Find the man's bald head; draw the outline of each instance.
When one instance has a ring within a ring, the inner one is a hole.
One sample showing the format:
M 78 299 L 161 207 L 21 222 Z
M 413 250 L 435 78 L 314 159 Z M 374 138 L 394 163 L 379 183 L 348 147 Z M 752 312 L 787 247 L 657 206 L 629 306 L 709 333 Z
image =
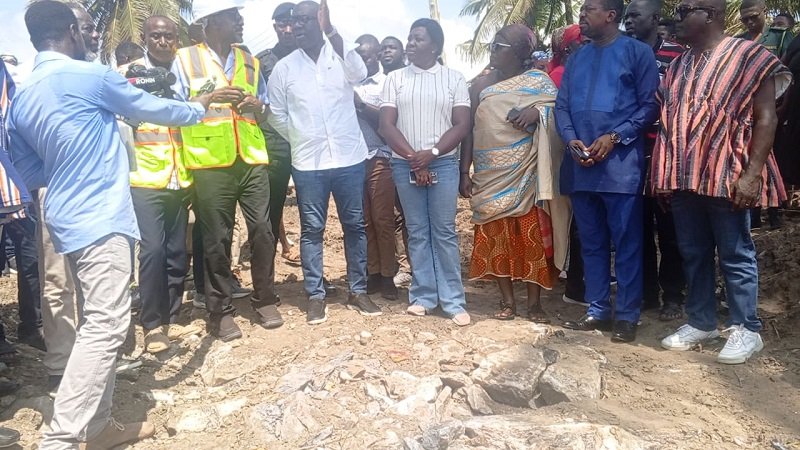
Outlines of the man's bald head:
M 177 24 L 168 17 L 156 15 L 152 16 L 145 20 L 143 27 L 143 39 L 150 61 L 166 68 L 170 67 L 174 59 L 178 47 L 179 35 L 179 30 Z
M 660 15 L 662 4 L 661 0 L 632 0 L 629 5 L 636 5 L 641 12 L 646 15 Z
M 295 10 L 300 10 L 296 13 L 301 14 L 309 14 L 313 13 L 316 14 L 319 10 L 320 5 L 316 2 L 309 0 L 308 0 L 297 3 Z
M 154 15 L 146 19 L 143 25 L 143 32 L 146 37 L 149 29 L 150 30 L 156 27 L 164 27 L 169 29 L 177 35 L 179 31 L 178 25 L 171 19 L 165 16 L 158 15 Z
M 757 8 L 765 10 L 766 6 L 765 0 L 743 0 L 740 7 L 740 10 L 751 8 Z M 726 3 L 723 0 L 722 3 Z

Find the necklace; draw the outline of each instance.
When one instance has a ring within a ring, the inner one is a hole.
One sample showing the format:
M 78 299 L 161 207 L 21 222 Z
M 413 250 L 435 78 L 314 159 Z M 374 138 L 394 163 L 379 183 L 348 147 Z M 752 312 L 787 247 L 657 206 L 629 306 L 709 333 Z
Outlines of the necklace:
M 700 57 L 696 63 L 694 53 L 689 52 L 683 57 L 682 64 L 683 65 L 682 76 L 685 81 L 694 81 L 698 79 L 700 75 L 708 64 L 711 58 L 712 50 L 708 50 L 701 53 Z

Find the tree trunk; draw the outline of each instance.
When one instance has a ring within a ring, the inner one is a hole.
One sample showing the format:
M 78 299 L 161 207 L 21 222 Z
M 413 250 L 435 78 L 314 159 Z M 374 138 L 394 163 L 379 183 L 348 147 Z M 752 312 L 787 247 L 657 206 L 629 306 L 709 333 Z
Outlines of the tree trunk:
M 572 0 L 564 0 L 563 2 L 565 10 L 565 20 L 567 24 L 574 24 L 575 20 Z
M 431 19 L 435 20 L 441 24 L 439 4 L 438 0 L 429 0 L 430 14 Z M 443 62 L 446 62 L 445 54 L 443 49 L 441 57 Z

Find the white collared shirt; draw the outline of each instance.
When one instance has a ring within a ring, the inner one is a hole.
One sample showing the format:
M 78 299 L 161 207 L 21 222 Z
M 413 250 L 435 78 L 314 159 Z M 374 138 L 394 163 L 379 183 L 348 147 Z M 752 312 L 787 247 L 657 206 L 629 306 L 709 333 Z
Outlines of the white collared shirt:
M 452 127 L 452 109 L 457 106 L 471 106 L 466 80 L 461 73 L 437 63 L 429 69 L 425 70 L 413 65 L 392 72 L 387 76 L 382 97 L 381 108 L 391 107 L 398 110 L 397 126 L 413 149 L 417 151 L 434 148 L 444 134 Z M 393 152 L 393 157 L 402 158 L 398 154 Z M 453 156 L 449 152 L 446 156 Z
M 268 89 L 271 105 L 270 123 L 291 145 L 292 167 L 304 171 L 333 169 L 352 166 L 365 160 L 368 151 L 358 123 L 354 102 L 354 87 L 367 77 L 367 68 L 355 50 L 355 46 L 346 44 L 344 59 L 338 56 L 330 43 L 326 41 L 316 63 L 301 49 L 296 50 L 277 63 L 268 82 Z

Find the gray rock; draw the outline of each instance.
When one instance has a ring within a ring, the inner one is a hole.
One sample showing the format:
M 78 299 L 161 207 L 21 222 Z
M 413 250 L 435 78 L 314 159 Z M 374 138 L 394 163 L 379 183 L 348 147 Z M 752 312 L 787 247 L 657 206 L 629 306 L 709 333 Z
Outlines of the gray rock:
M 419 383 L 419 379 L 415 376 L 409 373 L 401 371 L 392 371 L 383 381 L 388 395 L 394 398 L 404 399 L 415 393 Z
M 425 450 L 420 443 L 416 439 L 407 437 L 403 439 L 403 449 L 406 450 Z
M 442 420 L 444 418 L 444 414 L 446 410 L 446 406 L 452 394 L 452 390 L 449 386 L 445 386 L 440 392 L 435 402 L 435 410 L 438 420 Z
M 448 373 L 440 374 L 440 378 L 445 386 L 448 386 L 455 391 L 463 387 L 472 385 L 473 381 L 469 377 L 463 373 L 459 372 L 446 372 Z
M 562 348 L 557 363 L 550 365 L 543 373 L 540 379 L 538 388 L 540 395 L 536 402 L 537 406 L 546 406 L 564 402 L 568 402 L 600 398 L 602 394 L 603 382 L 600 366 L 604 358 L 595 351 L 586 347 L 577 346 L 570 348 Z
M 424 331 L 420 331 L 422 332 L 417 333 L 416 338 L 417 342 L 427 343 L 432 342 L 437 340 L 437 336 L 433 333 Z
M 313 372 L 313 377 L 311 383 L 311 387 L 315 390 L 320 390 L 324 388 L 329 377 L 336 371 L 344 366 L 349 361 L 353 359 L 354 355 L 353 349 L 351 348 L 338 354 L 325 364 L 316 368 Z
M 308 367 L 290 366 L 289 371 L 278 380 L 275 390 L 280 393 L 285 394 L 289 394 L 298 391 L 302 391 L 306 386 L 310 384 L 314 377 L 314 372 L 313 368 Z
M 211 427 L 215 422 L 214 413 L 212 410 L 194 409 L 190 409 L 185 411 L 178 420 L 174 428 L 176 432 L 201 432 Z
M 403 416 L 414 416 L 422 422 L 432 419 L 435 413 L 435 407 L 434 403 L 443 387 L 441 380 L 438 377 L 432 376 L 418 380 L 416 392 L 390 407 L 389 411 L 395 414 Z
M 495 414 L 490 406 L 490 398 L 483 388 L 477 385 L 472 385 L 466 388 L 467 402 L 472 412 L 478 415 L 490 415 Z
M 229 344 L 222 344 L 208 353 L 199 372 L 203 383 L 208 387 L 214 387 L 223 385 L 246 374 L 255 369 L 247 362 L 240 360 L 234 354 L 234 347 Z
M 312 406 L 310 405 L 306 395 L 302 392 L 295 392 L 283 401 L 283 414 L 281 422 L 277 427 L 277 434 L 282 440 L 289 441 L 297 439 L 308 433 L 318 433 L 322 428 L 321 424 L 312 416 Z
M 472 373 L 472 380 L 483 387 L 492 399 L 499 403 L 517 407 L 528 407 L 529 402 L 534 398 L 538 382 L 541 375 L 547 367 L 543 352 L 529 344 L 520 344 L 488 355 L 481 362 L 479 368 Z
M 470 449 L 473 446 L 489 450 L 519 450 L 542 449 L 592 450 L 641 450 L 652 447 L 650 443 L 619 427 L 586 423 L 565 423 L 549 424 L 544 421 L 548 419 L 529 415 L 506 415 L 504 416 L 494 416 L 474 417 L 463 422 L 465 433 L 470 439 Z M 467 446 L 458 446 L 459 450 Z
M 424 432 L 420 444 L 426 450 L 446 450 L 450 445 L 454 441 L 464 434 L 464 427 L 461 421 L 455 420 L 445 422 L 435 425 L 429 428 Z
M 265 442 L 274 442 L 277 438 L 277 427 L 283 414 L 282 408 L 276 404 L 265 403 L 256 406 L 252 409 L 247 422 L 249 427 L 258 438 Z

